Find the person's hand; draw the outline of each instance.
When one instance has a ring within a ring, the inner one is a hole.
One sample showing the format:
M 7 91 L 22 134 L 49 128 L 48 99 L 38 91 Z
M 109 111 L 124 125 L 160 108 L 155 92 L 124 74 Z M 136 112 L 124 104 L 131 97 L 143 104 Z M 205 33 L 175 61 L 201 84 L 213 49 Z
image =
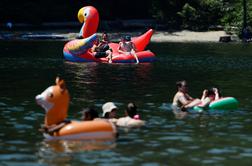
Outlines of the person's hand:
M 218 89 L 217 88 L 213 88 L 213 90 L 215 94 L 218 93 Z
M 208 91 L 208 90 L 205 89 L 203 92 L 203 96 L 206 96 Z

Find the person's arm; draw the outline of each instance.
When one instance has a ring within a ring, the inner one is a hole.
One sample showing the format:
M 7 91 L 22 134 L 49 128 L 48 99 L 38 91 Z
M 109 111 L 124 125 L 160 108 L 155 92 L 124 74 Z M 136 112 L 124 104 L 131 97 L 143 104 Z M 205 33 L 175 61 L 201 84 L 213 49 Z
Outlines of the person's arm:
M 91 52 L 96 52 L 97 45 L 94 44 L 92 48 L 91 47 Z
M 215 95 L 215 99 L 213 100 L 218 100 L 220 98 L 219 93 L 217 88 L 212 89 L 214 90 Z
M 124 51 L 122 51 L 122 49 L 121 44 L 123 43 L 119 42 L 118 52 L 120 53 L 124 53 Z
M 211 100 L 209 97 L 207 97 L 203 100 L 202 101 L 200 105 L 200 107 L 206 107 L 210 104 Z
M 131 41 L 132 45 L 132 49 L 133 48 L 136 53 L 137 51 L 137 49 L 134 43 L 132 42 Z
M 188 100 L 188 96 L 190 95 L 187 95 L 187 98 L 185 95 L 185 93 L 183 96 L 179 97 L 179 101 L 184 105 L 181 107 L 181 110 L 187 110 L 185 109 L 193 107 L 201 103 L 201 100 L 199 99 L 193 99 L 191 96 Z
M 201 100 L 197 98 L 196 99 L 190 100 L 189 100 L 188 104 L 184 105 L 183 107 L 187 109 L 187 108 L 191 108 L 200 104 L 201 104 Z
M 182 96 L 181 94 L 178 98 L 179 102 L 184 106 L 190 103 L 192 101 L 188 100 L 187 99 L 184 94 Z
M 120 50 L 118 50 L 118 52 L 124 54 L 122 53 L 126 53 L 124 51 Z
M 201 99 L 202 102 L 206 97 L 207 93 L 207 92 L 206 88 L 203 92 Z
M 186 111 L 187 107 L 187 105 L 190 103 L 189 99 L 188 101 L 184 95 L 182 97 L 182 95 L 178 97 L 178 101 L 182 104 L 181 109 L 182 111 Z
M 190 95 L 186 93 L 185 96 L 187 99 L 187 100 L 192 101 L 194 100 L 194 98 L 190 96 Z

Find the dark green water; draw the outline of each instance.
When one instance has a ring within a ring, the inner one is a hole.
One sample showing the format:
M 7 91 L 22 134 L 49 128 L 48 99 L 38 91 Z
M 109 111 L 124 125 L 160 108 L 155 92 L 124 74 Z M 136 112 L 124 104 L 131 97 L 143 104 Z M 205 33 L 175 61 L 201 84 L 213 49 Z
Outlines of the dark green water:
M 231 166 L 242 165 L 250 165 L 252 160 L 252 53 L 252 45 L 216 43 L 208 44 L 191 43 L 187 44 L 174 43 L 152 44 L 148 48 L 156 53 L 159 60 L 151 64 L 99 64 L 95 63 L 83 64 L 68 63 L 63 60 L 62 54 L 63 42 L 47 41 L 40 42 L 36 41 L 24 41 L 6 42 L 0 41 L 0 48 L 0 124 L 1 128 L 0 137 L 0 165 L 27 165 L 31 166 L 44 165 L 139 165 L 147 166 L 154 165 L 227 165 Z M 105 101 L 114 101 L 120 108 L 120 115 L 123 115 L 124 106 L 130 101 L 134 101 L 138 105 L 142 118 L 147 121 L 147 127 L 128 131 L 120 130 L 120 137 L 116 142 L 108 143 L 80 142 L 45 142 L 42 135 L 38 129 L 43 122 L 44 110 L 35 104 L 34 97 L 53 83 L 58 74 L 65 79 L 71 95 L 71 103 L 69 113 L 69 119 L 80 119 L 80 112 L 82 108 L 93 105 L 99 110 Z M 223 112 L 206 112 L 202 114 L 191 114 L 183 119 L 176 119 L 169 107 L 173 96 L 176 91 L 175 82 L 184 78 L 189 82 L 190 94 L 199 98 L 203 89 L 214 85 L 221 89 L 223 96 L 235 96 L 240 102 L 240 109 Z

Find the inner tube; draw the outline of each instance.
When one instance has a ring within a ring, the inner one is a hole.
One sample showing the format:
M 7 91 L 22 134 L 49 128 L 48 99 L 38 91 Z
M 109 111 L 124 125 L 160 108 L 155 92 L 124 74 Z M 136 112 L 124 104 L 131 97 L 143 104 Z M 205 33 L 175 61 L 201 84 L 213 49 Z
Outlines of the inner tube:
M 219 99 L 211 102 L 207 108 L 205 108 L 198 106 L 194 106 L 193 109 L 195 111 L 201 112 L 205 109 L 210 110 L 232 110 L 237 109 L 239 104 L 238 100 L 233 97 L 225 97 L 220 99 Z
M 105 120 L 93 120 L 91 121 L 71 121 L 71 122 L 67 124 L 58 131 L 53 132 L 52 134 L 44 133 L 44 137 L 48 140 L 113 140 L 116 138 L 116 134 L 117 134 L 115 126 L 110 122 Z

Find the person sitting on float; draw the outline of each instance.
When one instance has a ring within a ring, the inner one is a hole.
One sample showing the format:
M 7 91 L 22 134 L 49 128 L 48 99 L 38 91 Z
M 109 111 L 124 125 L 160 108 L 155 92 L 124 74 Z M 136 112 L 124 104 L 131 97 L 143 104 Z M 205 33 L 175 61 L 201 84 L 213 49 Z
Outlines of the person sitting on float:
M 125 111 L 125 117 L 119 118 L 117 121 L 116 125 L 122 127 L 140 127 L 145 125 L 145 121 L 141 120 L 140 121 L 140 117 L 137 113 L 137 106 L 133 103 L 128 103 L 127 107 Z
M 134 56 L 136 60 L 136 64 L 140 63 L 139 62 L 138 58 L 136 54 L 136 50 L 137 52 L 135 45 L 131 40 L 131 37 L 129 36 L 125 36 L 121 38 L 121 42 L 119 42 L 118 52 L 126 55 L 130 55 L 130 54 Z
M 178 110 L 185 111 L 189 108 L 191 108 L 201 103 L 201 100 L 199 99 L 195 99 L 191 97 L 188 93 L 188 86 L 186 81 L 184 80 L 182 81 L 180 81 L 176 82 L 177 90 L 178 90 L 173 99 L 172 106 L 174 111 L 177 112 Z
M 103 118 L 104 118 L 115 124 L 116 124 L 116 123 L 118 119 L 117 120 L 117 115 L 118 107 L 112 102 L 108 102 L 104 104 L 103 104 L 102 108 L 103 114 L 102 113 Z
M 92 52 L 94 57 L 97 58 L 101 58 L 106 57 L 108 58 L 108 62 L 111 63 L 112 63 L 112 49 L 110 48 L 108 43 L 109 43 L 108 37 L 107 33 L 103 33 L 102 35 L 102 39 L 100 42 L 98 38 L 97 39 L 92 48 L 91 47 L 91 52 Z
M 198 106 L 205 108 L 207 108 L 211 102 L 219 99 L 220 98 L 220 94 L 217 88 L 211 88 L 207 90 L 206 89 L 204 90 L 201 98 L 201 104 Z

